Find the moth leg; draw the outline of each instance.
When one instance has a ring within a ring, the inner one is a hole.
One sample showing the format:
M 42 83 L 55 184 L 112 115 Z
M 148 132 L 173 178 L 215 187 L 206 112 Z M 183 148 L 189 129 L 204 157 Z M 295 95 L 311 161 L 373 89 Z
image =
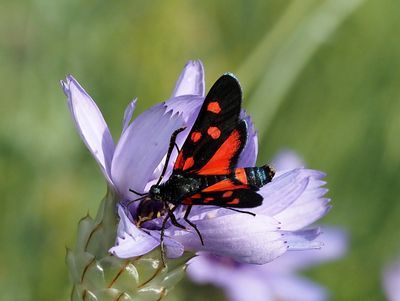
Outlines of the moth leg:
M 252 212 L 240 210 L 234 208 L 226 207 L 224 208 L 227 209 L 228 209 L 236 212 L 248 214 L 254 216 L 256 216 L 256 214 Z
M 163 264 L 164 267 L 166 267 L 165 260 L 165 250 L 164 245 L 165 227 L 167 222 L 170 217 L 168 214 L 164 219 L 162 224 L 160 238 L 160 242 L 161 256 L 161 260 Z
M 175 216 L 174 215 L 174 211 L 176 210 L 177 206 L 176 206 L 171 209 L 169 208 L 168 204 L 165 204 L 166 207 L 168 211 L 168 215 L 164 218 L 161 229 L 160 238 L 161 259 L 164 266 L 166 266 L 165 261 L 165 248 L 164 244 L 165 230 L 166 224 L 169 218 L 170 219 L 171 219 L 172 224 L 180 228 L 185 229 L 186 229 L 184 226 L 178 223 Z
M 204 242 L 201 234 L 196 225 L 188 219 L 192 206 L 193 205 L 189 205 L 186 210 L 184 217 L 184 219 L 188 224 L 192 226 L 198 235 L 200 239 L 202 245 L 204 246 Z
M 177 135 L 181 132 L 187 128 L 185 126 L 174 131 L 172 135 L 171 136 L 169 146 L 167 153 L 166 160 L 162 171 L 158 181 L 156 185 L 157 186 L 159 185 L 163 178 L 167 169 L 171 154 L 172 154 L 173 149 L 176 145 L 177 148 L 176 141 Z
M 186 230 L 186 227 L 180 224 L 176 219 L 175 215 L 174 214 L 175 209 L 176 211 L 177 206 L 176 206 L 171 209 L 167 206 L 168 213 L 170 220 L 171 218 L 171 223 L 175 226 L 180 228 Z

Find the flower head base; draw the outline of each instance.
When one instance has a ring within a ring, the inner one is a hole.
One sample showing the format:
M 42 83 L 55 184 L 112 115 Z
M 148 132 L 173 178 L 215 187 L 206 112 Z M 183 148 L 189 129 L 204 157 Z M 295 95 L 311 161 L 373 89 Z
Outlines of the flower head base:
M 148 192 L 151 186 L 157 182 L 164 167 L 165 158 L 170 138 L 174 130 L 185 127 L 184 131 L 177 136 L 176 145 L 181 148 L 197 116 L 204 99 L 204 75 L 201 61 L 187 63 L 178 81 L 171 98 L 139 115 L 134 121 L 129 123 L 136 103 L 129 104 L 124 117 L 122 134 L 116 146 L 108 128 L 96 104 L 71 75 L 63 85 L 74 121 L 83 140 L 96 159 L 119 204 L 118 213 L 120 218 L 116 243 L 109 251 L 120 258 L 130 258 L 148 253 L 160 244 L 160 232 L 164 217 L 152 219 L 138 226 L 135 222 L 139 202 L 131 203 L 132 199 L 137 198 L 130 189 L 142 194 Z M 189 227 L 183 230 L 170 221 L 165 224 L 165 244 L 167 257 L 174 258 L 180 257 L 186 251 L 207 251 L 220 256 L 227 256 L 238 262 L 262 264 L 273 260 L 288 251 L 318 248 L 322 245 L 314 239 L 320 234 L 318 229 L 302 229 L 326 214 L 330 207 L 329 202 L 324 196 L 327 191 L 323 179 L 324 173 L 302 168 L 298 168 L 277 174 L 272 182 L 262 187 L 258 192 L 264 199 L 261 206 L 252 209 L 256 216 L 234 212 L 228 209 L 212 206 L 193 206 L 189 220 L 196 225 L 204 240 L 203 246 L 196 232 Z M 242 110 L 240 117 L 245 120 L 248 126 L 248 135 L 247 140 L 238 160 L 237 166 L 255 166 L 258 148 L 256 132 L 248 115 Z M 173 214 L 179 224 L 187 225 L 184 216 L 184 206 L 178 206 Z M 173 151 L 163 179 L 168 179 L 177 156 L 177 152 Z

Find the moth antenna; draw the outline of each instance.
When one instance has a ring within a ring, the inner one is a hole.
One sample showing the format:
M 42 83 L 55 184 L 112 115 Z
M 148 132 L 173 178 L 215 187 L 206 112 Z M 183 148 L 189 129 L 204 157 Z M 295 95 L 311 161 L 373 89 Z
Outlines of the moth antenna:
M 129 191 L 137 195 L 141 196 L 145 196 L 147 194 L 145 193 L 140 193 L 132 189 L 129 189 Z
M 126 206 L 130 206 L 132 203 L 143 200 L 144 199 L 148 196 L 147 195 L 146 193 L 145 195 L 139 198 L 129 201 L 126 205 Z

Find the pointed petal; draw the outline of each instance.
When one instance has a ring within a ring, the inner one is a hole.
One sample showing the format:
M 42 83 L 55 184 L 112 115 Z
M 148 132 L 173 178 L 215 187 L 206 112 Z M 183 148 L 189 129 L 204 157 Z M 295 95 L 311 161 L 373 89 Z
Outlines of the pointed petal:
M 146 185 L 151 179 L 154 171 L 159 164 L 166 153 L 168 148 L 170 137 L 175 130 L 183 126 L 183 120 L 179 115 L 166 112 L 165 104 L 160 104 L 151 108 L 138 116 L 128 127 L 122 135 L 115 151 L 111 169 L 112 178 L 119 193 L 126 199 L 132 198 L 132 193 L 128 192 L 130 188 L 142 193 Z
M 186 96 L 181 96 L 169 99 L 165 104 L 169 113 L 171 111 L 173 115 L 178 114 L 184 121 L 184 126 L 187 128 L 177 136 L 176 142 L 179 148 L 181 148 L 189 133 L 198 115 L 201 106 L 204 100 L 204 97 L 184 95 Z M 175 160 L 177 156 L 177 151 L 173 150 L 170 160 L 168 168 L 164 178 L 166 179 L 170 176 Z M 164 166 L 165 160 L 165 156 L 156 169 L 153 174 L 152 180 L 157 181 L 162 170 Z
M 262 187 L 258 193 L 264 197 L 263 203 L 260 207 L 254 208 L 254 212 L 272 216 L 282 211 L 287 208 L 300 197 L 308 185 L 310 173 L 303 169 L 296 169 L 274 177 L 272 182 Z
M 268 265 L 269 270 L 292 272 L 303 269 L 340 258 L 344 255 L 347 249 L 347 235 L 345 231 L 337 228 L 324 227 L 318 239 L 324 245 L 319 249 L 307 250 L 300 252 L 288 252 L 283 256 Z
M 110 176 L 110 168 L 115 146 L 109 129 L 99 109 L 93 100 L 72 76 L 68 76 L 65 82 L 61 82 L 64 92 L 68 99 L 68 105 L 76 127 L 81 138 L 84 142 L 89 150 L 95 158 L 99 165 L 108 182 L 112 184 Z
M 239 213 L 195 221 L 195 223 L 199 230 L 204 240 L 204 246 L 201 245 L 199 238 L 196 233 L 192 232 L 177 230 L 173 237 L 184 245 L 186 250 L 199 251 L 207 251 L 216 255 L 229 257 L 239 262 L 263 264 L 272 260 L 286 252 L 287 247 L 279 232 L 279 223 L 270 217 L 259 214 L 255 217 Z
M 274 216 L 278 220 L 282 223 L 282 229 L 293 231 L 306 227 L 322 217 L 330 210 L 331 206 L 329 205 L 330 199 L 325 198 L 323 197 L 328 190 L 318 185 L 326 183 L 320 180 L 321 173 L 315 171 L 315 174 L 310 176 L 308 184 L 302 194 L 288 207 Z
M 189 61 L 185 66 L 177 82 L 174 90 L 171 97 L 175 97 L 183 95 L 195 95 L 204 96 L 205 91 L 204 74 L 204 70 L 202 62 L 199 59 L 194 61 Z
M 288 250 L 295 251 L 314 249 L 318 249 L 322 247 L 324 243 L 314 240 L 320 235 L 320 231 L 319 227 L 314 229 L 310 229 L 292 232 L 282 232 L 286 241 L 288 246 Z
M 129 125 L 130 122 L 132 118 L 133 113 L 136 107 L 137 98 L 134 99 L 134 100 L 129 103 L 125 110 L 123 120 L 122 129 L 122 133 L 125 132 L 125 131 Z
M 129 219 L 121 206 L 118 207 L 118 213 L 120 218 L 120 222 L 118 226 L 118 232 L 116 241 L 116 245 L 109 250 L 109 252 L 120 258 L 128 258 L 138 256 L 145 254 L 149 252 L 159 245 L 159 241 L 146 233 L 137 228 Z
M 246 143 L 246 144 L 239 157 L 238 163 L 237 166 L 244 167 L 251 167 L 256 165 L 257 156 L 258 150 L 258 140 L 257 133 L 255 129 L 254 125 L 249 115 L 243 110 L 241 112 L 240 118 L 246 121 L 247 126 L 248 136 Z

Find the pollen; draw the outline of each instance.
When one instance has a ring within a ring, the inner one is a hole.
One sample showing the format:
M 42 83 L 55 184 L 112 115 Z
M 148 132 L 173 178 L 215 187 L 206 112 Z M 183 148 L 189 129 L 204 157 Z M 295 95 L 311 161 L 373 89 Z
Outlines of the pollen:
M 216 114 L 219 114 L 221 110 L 221 108 L 218 102 L 214 101 L 215 102 L 210 102 L 207 107 L 207 110 Z
M 193 132 L 191 135 L 191 140 L 195 143 L 199 141 L 201 139 L 202 135 L 200 132 Z
M 214 139 L 218 139 L 220 137 L 221 133 L 221 132 L 218 127 L 209 127 L 207 131 L 208 135 L 209 135 Z

